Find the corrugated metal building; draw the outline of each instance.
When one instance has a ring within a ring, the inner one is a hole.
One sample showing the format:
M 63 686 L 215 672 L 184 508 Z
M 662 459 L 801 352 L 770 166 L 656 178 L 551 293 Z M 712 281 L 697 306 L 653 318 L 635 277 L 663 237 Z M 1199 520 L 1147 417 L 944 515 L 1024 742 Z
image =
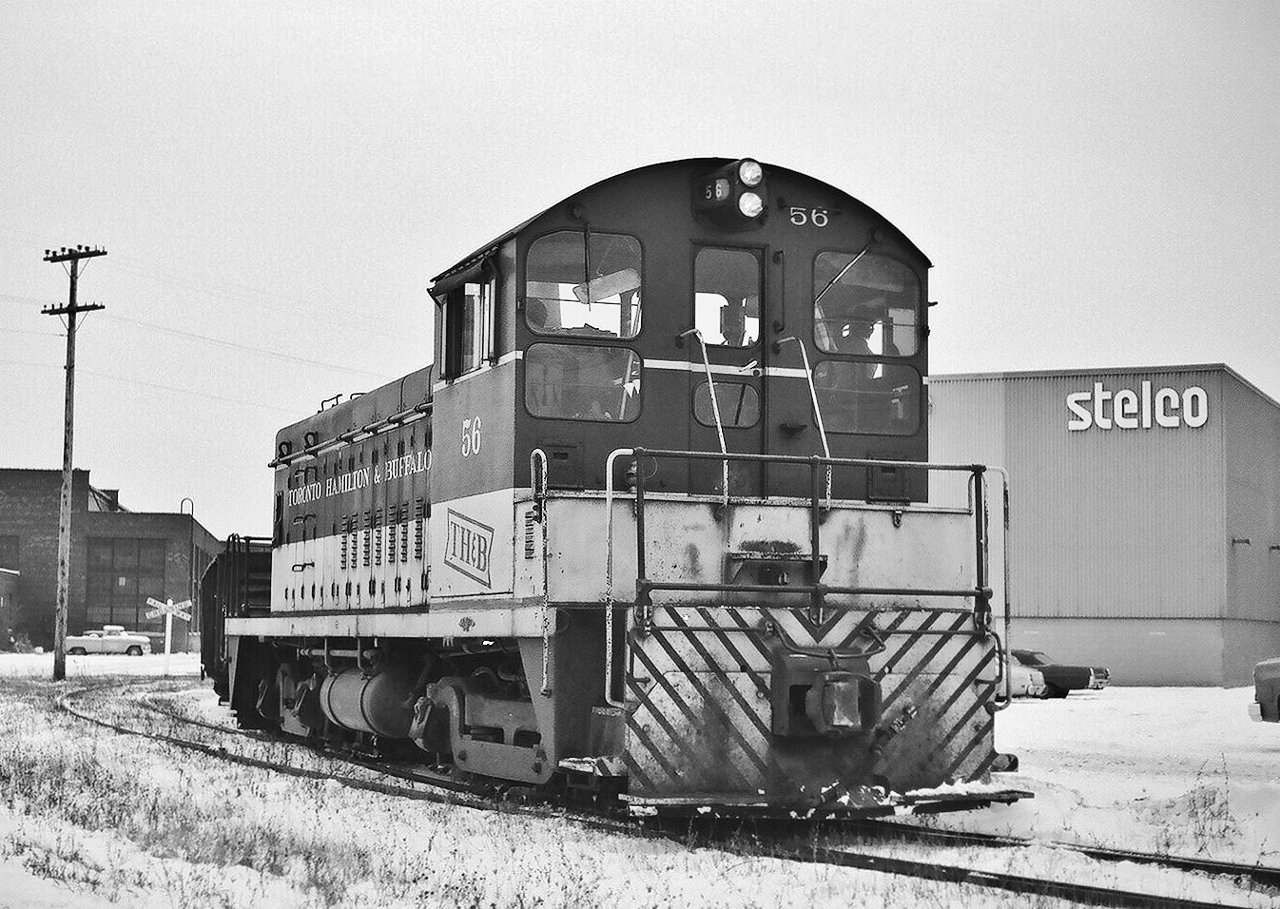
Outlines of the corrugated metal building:
M 1007 467 L 1010 476 L 1013 645 L 1045 650 L 1058 660 L 1110 666 L 1114 685 L 1248 685 L 1255 661 L 1280 654 L 1280 405 L 1223 364 L 1189 366 L 933 376 L 930 381 L 931 460 L 992 463 Z

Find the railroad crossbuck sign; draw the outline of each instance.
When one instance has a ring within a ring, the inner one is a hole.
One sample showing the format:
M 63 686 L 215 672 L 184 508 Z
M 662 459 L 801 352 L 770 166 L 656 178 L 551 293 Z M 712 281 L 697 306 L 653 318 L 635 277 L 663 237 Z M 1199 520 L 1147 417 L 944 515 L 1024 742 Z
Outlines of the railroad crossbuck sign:
M 171 597 L 165 603 L 149 596 L 146 603 L 152 607 L 146 614 L 146 618 L 156 618 L 161 615 L 165 615 L 165 655 L 164 672 L 167 676 L 169 669 L 169 659 L 171 652 L 172 630 L 172 623 L 175 615 L 180 618 L 189 622 L 192 614 L 188 611 L 192 604 L 191 600 L 185 600 L 175 604 Z
M 187 611 L 192 605 L 191 600 L 185 600 L 175 604 L 171 597 L 165 603 L 148 596 L 147 603 L 152 607 L 146 614 L 146 618 L 156 618 L 164 614 L 167 618 L 167 624 L 171 621 L 171 617 L 175 615 L 180 618 L 187 621 L 191 621 L 191 614 Z

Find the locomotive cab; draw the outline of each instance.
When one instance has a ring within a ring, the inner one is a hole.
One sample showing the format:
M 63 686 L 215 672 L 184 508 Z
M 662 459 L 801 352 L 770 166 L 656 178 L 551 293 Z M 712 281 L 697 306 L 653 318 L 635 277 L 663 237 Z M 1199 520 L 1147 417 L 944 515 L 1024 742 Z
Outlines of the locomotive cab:
M 907 803 L 906 791 L 974 780 L 979 795 L 912 799 L 968 805 L 1008 797 L 983 784 L 994 759 L 993 718 L 1003 680 L 989 566 L 990 533 L 983 467 L 927 464 L 927 258 L 891 223 L 847 194 L 809 176 L 749 160 L 699 159 L 642 167 L 587 188 L 504 234 L 433 279 L 435 365 L 285 428 L 277 438 L 271 613 L 226 620 L 233 707 L 276 729 L 376 746 L 408 741 L 450 774 L 541 785 L 562 781 L 617 791 L 638 812 L 706 806 L 877 812 Z M 968 479 L 967 505 L 930 505 L 929 473 L 944 470 Z
M 445 365 L 436 408 L 453 396 L 460 400 L 456 431 L 475 416 L 504 443 L 499 457 L 521 486 L 529 483 L 525 453 L 540 448 L 550 457 L 549 482 L 554 489 L 604 489 L 603 467 L 611 450 L 628 447 L 923 461 L 929 448 L 922 404 L 927 362 L 927 258 L 887 221 L 854 199 L 804 175 L 751 162 L 704 160 L 644 168 L 598 184 L 547 210 L 439 277 L 431 291 L 438 304 L 436 361 Z M 922 473 L 869 470 L 835 477 L 837 498 L 923 501 L 928 494 Z M 744 495 L 808 495 L 804 471 L 767 464 L 737 464 L 730 471 L 730 493 Z M 724 484 L 714 464 L 662 464 L 653 479 L 654 490 L 714 493 Z M 512 395 L 498 387 L 504 377 L 483 374 L 514 360 Z M 486 392 L 464 389 L 475 380 Z

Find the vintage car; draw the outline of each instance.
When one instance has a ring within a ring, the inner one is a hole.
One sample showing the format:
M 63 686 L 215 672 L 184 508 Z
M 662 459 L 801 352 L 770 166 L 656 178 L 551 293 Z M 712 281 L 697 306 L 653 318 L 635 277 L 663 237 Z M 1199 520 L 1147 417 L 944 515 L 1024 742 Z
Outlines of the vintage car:
M 1249 715 L 1254 721 L 1280 722 L 1280 657 L 1260 661 L 1254 668 L 1255 702 L 1249 705 Z
M 145 635 L 139 633 L 126 631 L 122 625 L 105 625 L 102 629 L 88 630 L 80 635 L 69 635 L 66 639 L 66 652 L 71 655 L 81 655 L 95 653 L 121 653 L 131 655 L 150 654 L 152 649 L 150 639 Z
M 1028 668 L 1036 670 L 1043 675 L 1046 685 L 1046 691 L 1042 696 L 1048 698 L 1064 698 L 1071 690 L 1098 689 L 1106 687 L 1111 679 L 1107 668 L 1058 664 L 1041 651 L 1013 649 L 1011 653 L 1016 662 Z
M 1043 698 L 1047 696 L 1047 684 L 1043 675 L 1039 670 L 1030 668 L 1011 658 L 1008 663 L 1008 670 L 1010 678 L 1010 692 L 1012 697 Z

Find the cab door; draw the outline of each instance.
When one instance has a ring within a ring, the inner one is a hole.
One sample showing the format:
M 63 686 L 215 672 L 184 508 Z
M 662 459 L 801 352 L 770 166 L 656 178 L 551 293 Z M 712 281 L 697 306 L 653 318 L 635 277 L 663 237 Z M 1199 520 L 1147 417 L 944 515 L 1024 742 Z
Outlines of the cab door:
M 766 428 L 763 378 L 766 370 L 765 329 L 768 319 L 766 288 L 765 252 L 763 248 L 701 243 L 692 248 L 693 327 L 683 337 L 689 377 L 689 399 L 692 403 L 691 448 L 700 451 L 720 452 L 722 432 L 726 451 L 733 453 L 760 453 L 765 451 Z M 736 496 L 763 495 L 764 466 L 751 462 L 729 462 L 729 492 Z M 694 461 L 690 466 L 690 491 L 719 494 L 724 488 L 723 461 Z

